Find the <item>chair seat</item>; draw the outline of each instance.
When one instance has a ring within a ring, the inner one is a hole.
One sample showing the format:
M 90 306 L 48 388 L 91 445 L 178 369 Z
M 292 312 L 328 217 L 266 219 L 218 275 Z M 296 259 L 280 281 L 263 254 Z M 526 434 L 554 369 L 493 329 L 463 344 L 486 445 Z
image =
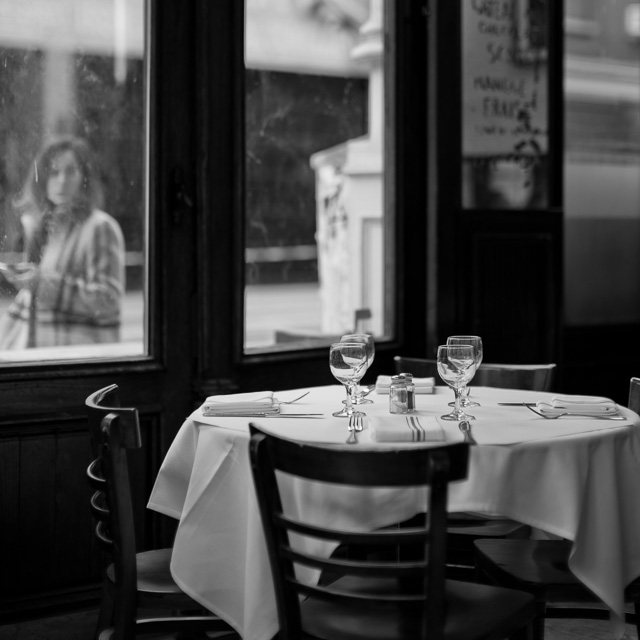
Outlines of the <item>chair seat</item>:
M 476 563 L 480 571 L 493 578 L 501 584 L 516 584 L 532 592 L 553 590 L 555 586 L 561 586 L 564 592 L 569 587 L 574 587 L 577 592 L 587 591 L 586 587 L 573 575 L 569 568 L 568 563 L 572 543 L 564 540 L 483 540 L 475 541 L 476 555 Z
M 138 589 L 151 594 L 157 593 L 160 596 L 183 593 L 173 579 L 170 572 L 170 562 L 172 549 L 168 548 L 136 553 L 137 583 Z M 111 583 L 115 581 L 114 565 L 110 565 L 107 570 L 107 575 Z
M 530 530 L 529 526 L 507 518 L 482 520 L 483 519 L 470 520 L 454 518 L 447 519 L 447 531 L 449 535 L 461 534 L 466 536 L 489 537 L 524 537 Z
M 175 638 L 194 638 L 208 638 L 240 640 L 240 636 L 218 618 L 212 617 L 208 618 L 198 617 L 166 617 L 162 618 L 136 619 L 135 630 L 136 636 L 152 637 L 158 640 L 167 640 Z M 101 631 L 97 640 L 116 640 L 118 637 L 116 628 L 110 627 Z
M 447 640 L 484 640 L 503 639 L 522 627 L 522 619 L 534 616 L 534 598 L 527 593 L 504 588 L 447 580 L 445 588 L 447 614 L 443 636 Z M 414 640 L 420 636 L 421 611 L 416 607 L 414 620 L 409 616 L 400 621 L 396 609 L 388 605 L 375 606 L 339 605 L 320 600 L 310 599 L 302 605 L 303 627 L 306 633 L 305 640 L 321 639 L 329 640 Z M 365 584 L 368 592 L 389 591 L 389 581 L 364 581 L 358 578 L 341 578 L 333 584 L 341 590 L 362 592 Z
M 447 549 L 448 577 L 454 579 L 475 581 L 474 552 L 474 541 L 485 538 L 494 539 L 521 539 L 528 538 L 531 530 L 529 526 L 516 521 L 505 518 L 494 518 L 484 519 L 476 514 L 454 513 L 447 518 Z
M 207 611 L 202 606 L 181 590 L 172 578 L 170 570 L 171 547 L 143 552 L 136 553 L 137 589 L 138 606 L 145 608 L 162 606 L 163 609 L 174 608 L 183 612 L 189 611 L 198 612 Z M 114 568 L 111 564 L 107 569 L 107 576 L 110 583 L 114 585 Z
M 568 564 L 572 543 L 565 540 L 506 540 L 477 540 L 474 544 L 476 551 L 476 565 L 480 571 L 502 585 L 526 590 L 549 603 L 558 602 L 595 602 L 599 600 L 571 571 Z M 636 580 L 626 588 L 627 595 L 640 593 L 640 580 Z

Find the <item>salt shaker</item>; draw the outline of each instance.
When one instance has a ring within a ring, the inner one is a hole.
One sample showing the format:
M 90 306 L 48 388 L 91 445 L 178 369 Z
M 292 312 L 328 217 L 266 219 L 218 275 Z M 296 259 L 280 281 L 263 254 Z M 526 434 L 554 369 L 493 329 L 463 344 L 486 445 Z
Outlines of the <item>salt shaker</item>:
M 392 414 L 405 414 L 409 412 L 408 395 L 407 381 L 404 375 L 396 375 L 391 377 L 391 381 L 389 391 L 389 412 Z

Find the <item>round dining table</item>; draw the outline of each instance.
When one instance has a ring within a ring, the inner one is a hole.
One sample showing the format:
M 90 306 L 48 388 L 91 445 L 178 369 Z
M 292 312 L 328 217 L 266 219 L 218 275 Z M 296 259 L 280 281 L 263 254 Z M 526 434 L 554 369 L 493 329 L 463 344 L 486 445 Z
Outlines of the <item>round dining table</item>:
M 624 632 L 624 586 L 640 575 L 640 510 L 635 491 L 640 485 L 640 416 L 625 407 L 619 407 L 622 420 L 569 416 L 551 420 L 538 416 L 522 404 L 551 400 L 551 393 L 472 386 L 470 397 L 481 405 L 472 409 L 471 433 L 476 444 L 471 445 L 467 480 L 449 484 L 448 510 L 501 515 L 532 526 L 538 536 L 560 537 L 573 541 L 569 569 L 611 610 L 612 636 L 620 639 Z M 388 394 L 370 393 L 371 403 L 359 407 L 366 415 L 356 444 L 347 444 L 347 420 L 331 414 L 343 406 L 344 388 L 337 385 L 275 392 L 278 399 L 286 402 L 309 390 L 309 394 L 294 404 L 281 404 L 281 416 L 249 417 L 205 416 L 201 407 L 185 420 L 163 461 L 147 506 L 179 521 L 173 546 L 171 573 L 181 588 L 198 602 L 230 623 L 245 640 L 272 640 L 278 629 L 276 605 L 267 551 L 249 461 L 249 422 L 284 438 L 325 445 L 367 448 L 379 447 L 435 446 L 465 440 L 457 422 L 442 419 L 454 395 L 449 388 L 436 386 L 432 393 L 417 394 L 415 417 L 431 426 L 423 442 L 379 440 L 375 426 L 390 420 Z M 325 523 L 330 520 L 346 529 L 366 530 L 401 522 L 425 510 L 426 497 L 422 491 L 381 488 L 361 490 L 282 479 L 284 510 Z M 300 540 L 299 545 L 317 545 L 327 556 L 335 549 L 324 541 Z M 308 580 L 319 577 L 309 571 Z

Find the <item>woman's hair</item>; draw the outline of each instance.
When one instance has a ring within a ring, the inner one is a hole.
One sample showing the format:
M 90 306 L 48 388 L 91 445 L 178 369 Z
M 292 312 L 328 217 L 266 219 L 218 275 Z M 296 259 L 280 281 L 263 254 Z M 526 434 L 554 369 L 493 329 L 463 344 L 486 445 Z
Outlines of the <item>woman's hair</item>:
M 103 193 L 94 157 L 88 145 L 83 139 L 73 136 L 64 136 L 52 140 L 43 147 L 33 163 L 23 189 L 22 195 L 16 204 L 19 210 L 24 212 L 29 210 L 44 213 L 51 209 L 51 204 L 47 198 L 47 185 L 54 161 L 60 154 L 69 151 L 73 153 L 78 163 L 82 176 L 80 192 L 74 204 L 74 209 L 77 215 L 82 219 L 87 217 L 93 208 L 101 208 L 103 204 Z

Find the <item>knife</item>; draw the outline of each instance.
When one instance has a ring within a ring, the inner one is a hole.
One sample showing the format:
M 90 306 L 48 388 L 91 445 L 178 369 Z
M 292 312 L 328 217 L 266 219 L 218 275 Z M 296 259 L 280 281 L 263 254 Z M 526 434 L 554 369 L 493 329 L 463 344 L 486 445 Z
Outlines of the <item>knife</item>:
M 264 418 L 317 418 L 324 417 L 324 414 L 317 413 L 309 414 L 293 414 L 289 413 L 285 414 L 271 413 L 249 413 L 245 414 L 229 413 L 207 413 L 203 412 L 203 417 L 226 417 L 249 418 L 257 417 Z
M 497 404 L 501 406 L 536 406 L 537 402 L 498 402 Z

